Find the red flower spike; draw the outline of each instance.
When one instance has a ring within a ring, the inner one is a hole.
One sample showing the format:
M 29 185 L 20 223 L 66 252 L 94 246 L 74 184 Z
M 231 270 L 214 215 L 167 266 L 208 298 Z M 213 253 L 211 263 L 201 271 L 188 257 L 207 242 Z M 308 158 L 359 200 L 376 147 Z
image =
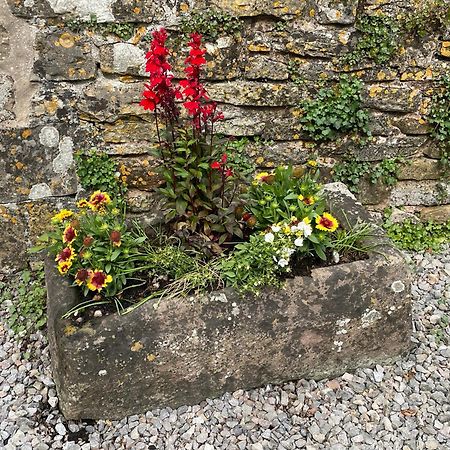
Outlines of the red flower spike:
M 221 165 L 220 163 L 216 161 L 216 162 L 211 163 L 211 166 L 209 166 L 213 169 L 221 169 Z

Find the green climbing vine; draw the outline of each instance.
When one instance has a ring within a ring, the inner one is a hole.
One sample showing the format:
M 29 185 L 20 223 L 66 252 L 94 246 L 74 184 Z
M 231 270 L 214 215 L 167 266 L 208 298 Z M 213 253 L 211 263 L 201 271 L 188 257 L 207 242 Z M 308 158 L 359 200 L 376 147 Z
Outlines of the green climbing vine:
M 316 141 L 323 141 L 332 140 L 343 134 L 350 133 L 361 133 L 366 136 L 370 136 L 370 132 L 368 126 L 368 114 L 362 105 L 362 97 L 361 95 L 362 83 L 358 78 L 343 75 L 337 83 L 331 87 L 323 87 L 318 91 L 317 96 L 313 99 L 306 100 L 301 106 L 302 112 L 300 119 L 302 126 L 302 130 L 308 134 L 310 138 Z

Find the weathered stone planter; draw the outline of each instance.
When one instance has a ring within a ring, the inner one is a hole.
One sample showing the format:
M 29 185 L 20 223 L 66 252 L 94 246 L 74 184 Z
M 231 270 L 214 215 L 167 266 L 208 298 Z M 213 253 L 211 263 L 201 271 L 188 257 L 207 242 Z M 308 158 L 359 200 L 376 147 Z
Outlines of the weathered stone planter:
M 306 377 L 318 379 L 335 376 L 356 368 L 394 360 L 410 348 L 410 274 L 401 255 L 387 245 L 382 234 L 376 238 L 382 246 L 369 259 L 313 270 L 311 275 L 288 280 L 285 290 L 268 289 L 257 298 L 241 298 L 230 289 L 197 298 L 162 300 L 157 310 L 149 302 L 126 316 L 114 314 L 94 319 L 77 328 L 60 316 L 77 302 L 77 290 L 70 287 L 54 270 L 51 263 L 47 264 L 46 275 L 48 291 L 49 337 L 54 377 L 62 411 L 67 418 L 117 418 L 163 406 L 176 407 L 185 404 L 193 404 L 226 392 Z M 365 211 L 339 183 L 327 186 L 330 209 L 343 220 L 342 209 L 351 224 L 359 217 L 367 219 Z

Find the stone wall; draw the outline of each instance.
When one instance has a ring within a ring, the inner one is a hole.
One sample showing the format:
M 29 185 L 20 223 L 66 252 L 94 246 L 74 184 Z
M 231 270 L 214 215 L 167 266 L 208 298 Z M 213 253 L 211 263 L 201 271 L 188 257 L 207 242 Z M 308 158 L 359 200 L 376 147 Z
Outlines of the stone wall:
M 138 105 L 145 78 L 144 57 L 148 44 L 148 31 L 164 24 L 175 36 L 181 15 L 204 8 L 217 8 L 239 18 L 239 33 L 223 33 L 207 44 L 207 85 L 211 97 L 219 103 L 226 116 L 218 131 L 231 136 L 260 136 L 247 150 L 260 167 L 269 167 L 282 162 L 302 162 L 315 152 L 329 165 L 351 150 L 363 161 L 377 161 L 403 155 L 409 162 L 400 170 L 399 181 L 392 189 L 375 185 L 362 190 L 362 200 L 376 208 L 392 205 L 405 205 L 411 209 L 424 209 L 424 214 L 449 214 L 450 187 L 440 181 L 439 154 L 430 136 L 425 118 L 436 81 L 450 69 L 450 30 L 403 46 L 391 63 L 383 66 L 365 64 L 352 70 L 364 83 L 364 105 L 370 112 L 373 139 L 364 146 L 357 146 L 345 137 L 331 144 L 314 146 L 301 130 L 298 120 L 302 100 L 312 95 L 319 80 L 335 80 L 341 70 L 339 60 L 356 42 L 355 16 L 365 12 L 395 16 L 402 12 L 414 13 L 414 7 L 408 1 L 299 0 L 156 0 L 96 0 L 0 0 L 0 225 L 0 271 L 16 268 L 26 263 L 26 247 L 34 241 L 54 207 L 72 203 L 78 187 L 74 166 L 73 151 L 97 146 L 120 160 L 132 171 L 129 177 L 131 208 L 135 213 L 150 210 L 156 163 L 147 153 L 156 140 L 152 117 Z M 132 31 L 127 41 L 105 31 L 105 27 L 73 26 L 74 21 L 91 20 L 93 14 L 98 24 L 122 24 Z M 302 82 L 294 82 L 290 68 L 293 62 L 296 66 L 296 75 Z

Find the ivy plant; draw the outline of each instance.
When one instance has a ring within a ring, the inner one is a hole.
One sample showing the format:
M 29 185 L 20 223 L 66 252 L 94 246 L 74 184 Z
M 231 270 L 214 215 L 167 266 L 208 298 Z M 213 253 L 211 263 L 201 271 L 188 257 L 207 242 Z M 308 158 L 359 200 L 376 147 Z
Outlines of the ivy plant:
M 402 29 L 406 35 L 415 38 L 423 38 L 428 35 L 441 31 L 450 25 L 450 3 L 446 0 L 423 0 L 415 8 L 414 14 L 408 14 L 401 17 L 400 21 Z
M 179 28 L 182 40 L 188 39 L 190 34 L 194 32 L 201 33 L 205 41 L 215 41 L 222 35 L 234 35 L 240 32 L 242 25 L 241 21 L 238 18 L 227 13 L 216 9 L 209 9 L 203 10 L 192 11 L 190 14 L 183 16 L 179 24 Z
M 359 193 L 360 182 L 366 177 L 372 185 L 380 182 L 388 186 L 392 186 L 396 184 L 398 180 L 398 173 L 400 169 L 400 163 L 403 162 L 403 158 L 390 158 L 382 160 L 374 165 L 366 161 L 360 161 L 352 157 L 348 156 L 333 167 L 333 177 L 334 181 L 339 181 L 344 183 L 348 186 L 350 191 L 354 193 Z
M 368 114 L 362 105 L 362 97 L 361 95 L 362 83 L 358 78 L 343 75 L 337 83 L 331 87 L 324 87 L 319 90 L 315 98 L 307 100 L 302 106 L 302 114 L 300 118 L 302 129 L 315 141 L 323 141 L 332 140 L 345 133 L 361 133 L 366 136 L 370 136 L 370 132 L 368 126 Z
M 79 151 L 75 153 L 76 170 L 81 186 L 88 191 L 97 191 L 95 190 L 105 191 L 117 197 L 126 192 L 125 176 L 121 173 L 121 169 L 116 162 L 110 156 L 103 152 L 98 152 L 95 148 L 88 151 Z
M 88 21 L 79 19 L 70 20 L 66 24 L 69 29 L 78 33 L 85 30 L 104 35 L 113 34 L 125 41 L 129 40 L 135 33 L 137 25 L 133 23 L 111 23 L 113 22 L 98 23 L 96 15 L 92 14 L 91 15 Z
M 396 245 L 402 249 L 413 251 L 419 251 L 428 250 L 439 251 L 443 245 L 450 242 L 450 221 L 443 223 L 437 223 L 432 221 L 418 222 L 408 219 L 399 223 L 393 223 L 390 219 L 390 214 L 388 209 L 383 226 L 389 236 Z
M 352 66 L 356 65 L 364 61 L 372 61 L 377 64 L 383 64 L 388 62 L 396 52 L 398 48 L 398 26 L 395 20 L 385 15 L 364 15 L 357 19 L 355 27 L 358 32 L 358 38 L 353 50 L 343 56 L 343 62 Z
M 441 161 L 446 177 L 450 176 L 450 76 L 446 75 L 440 82 L 439 88 L 432 99 L 432 103 L 430 112 L 428 116 L 428 121 L 431 126 L 431 134 L 439 146 L 441 157 Z
M 33 273 L 25 269 L 20 275 L 18 282 L 8 284 L 0 280 L 0 303 L 4 304 L 8 311 L 7 325 L 12 329 L 18 340 L 22 340 L 31 334 L 44 327 L 47 321 L 46 308 L 46 292 L 44 278 L 44 272 L 42 268 Z

